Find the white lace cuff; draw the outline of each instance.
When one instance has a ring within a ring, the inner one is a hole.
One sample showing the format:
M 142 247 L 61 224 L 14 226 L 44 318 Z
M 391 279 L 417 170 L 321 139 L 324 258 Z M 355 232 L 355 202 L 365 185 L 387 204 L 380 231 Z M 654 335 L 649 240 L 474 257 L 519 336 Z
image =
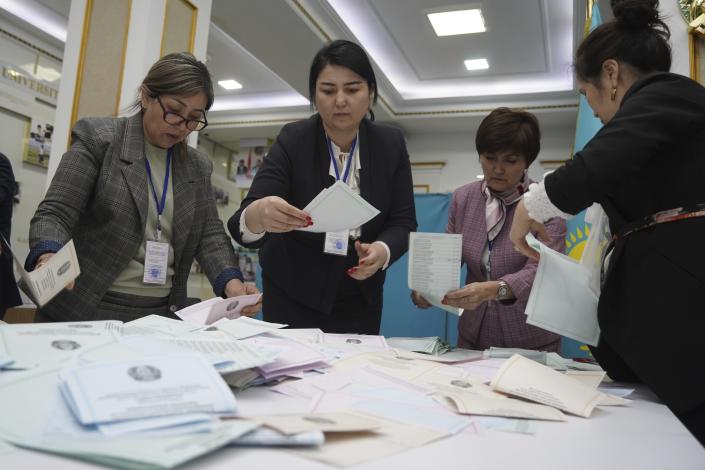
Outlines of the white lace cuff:
M 525 206 L 528 212 L 529 217 L 534 220 L 542 223 L 551 218 L 558 217 L 565 219 L 569 219 L 573 216 L 563 212 L 551 203 L 545 189 L 544 182 L 534 183 L 529 186 L 529 191 L 525 193 L 523 198 Z
M 247 208 L 242 211 L 240 219 L 240 230 L 242 237 L 242 241 L 245 243 L 251 243 L 256 241 L 260 239 L 266 235 L 266 231 L 259 233 L 255 233 L 250 230 L 247 226 L 245 222 L 245 215 Z

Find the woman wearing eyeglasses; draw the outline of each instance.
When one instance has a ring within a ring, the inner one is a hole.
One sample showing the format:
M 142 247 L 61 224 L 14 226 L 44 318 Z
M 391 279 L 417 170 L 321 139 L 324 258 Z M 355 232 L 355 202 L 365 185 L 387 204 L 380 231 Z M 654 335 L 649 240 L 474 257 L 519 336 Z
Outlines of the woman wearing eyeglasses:
M 72 132 L 72 145 L 61 161 L 44 200 L 39 206 L 30 226 L 30 251 L 26 263 L 28 271 L 40 266 L 73 238 L 82 273 L 73 284 L 37 312 L 37 321 L 62 321 L 114 319 L 128 321 L 151 314 L 171 316 L 186 303 L 186 283 L 194 257 L 198 260 L 218 296 L 229 297 L 257 292 L 255 287 L 244 285 L 232 245 L 217 214 L 211 183 L 212 163 L 208 158 L 186 144 L 185 140 L 191 132 L 207 127 L 206 114 L 214 100 L 211 78 L 205 65 L 186 52 L 166 55 L 154 64 L 141 84 L 137 101 L 132 107 L 139 111 L 127 118 L 89 118 L 78 121 Z M 244 311 L 253 315 L 259 308 L 259 304 Z

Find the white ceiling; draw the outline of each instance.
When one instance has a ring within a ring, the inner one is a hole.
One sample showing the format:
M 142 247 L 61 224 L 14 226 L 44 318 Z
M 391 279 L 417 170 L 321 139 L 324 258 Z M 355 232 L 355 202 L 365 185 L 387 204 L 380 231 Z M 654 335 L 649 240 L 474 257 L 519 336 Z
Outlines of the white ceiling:
M 228 91 L 216 85 L 216 103 L 209 116 L 208 138 L 231 148 L 236 148 L 238 138 L 274 136 L 283 123 L 308 116 L 311 112 L 307 99 L 308 68 L 315 52 L 330 39 L 345 38 L 359 42 L 372 58 L 379 85 L 380 102 L 375 109 L 377 119 L 398 126 L 408 133 L 471 132 L 488 111 L 497 106 L 525 107 L 537 113 L 543 127 L 574 128 L 577 101 L 570 65 L 576 42 L 582 35 L 587 0 L 213 0 L 207 63 L 215 81 L 233 78 L 244 86 L 239 90 Z M 487 26 L 485 33 L 437 38 L 426 16 L 427 12 L 480 7 Z M 35 0 L 67 19 L 71 0 Z M 469 72 L 462 66 L 465 58 L 488 58 L 490 70 Z

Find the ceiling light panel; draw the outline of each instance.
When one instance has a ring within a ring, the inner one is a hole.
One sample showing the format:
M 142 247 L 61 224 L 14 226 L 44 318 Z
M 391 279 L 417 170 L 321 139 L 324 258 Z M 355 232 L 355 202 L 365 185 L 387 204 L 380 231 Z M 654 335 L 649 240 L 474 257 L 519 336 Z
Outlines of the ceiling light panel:
M 479 70 L 489 69 L 489 64 L 486 58 L 480 58 L 478 59 L 469 59 L 464 61 L 466 69 L 470 71 Z
M 226 79 L 228 80 L 224 80 L 218 81 L 218 85 L 227 90 L 232 90 L 241 89 L 244 87 L 234 79 Z
M 426 14 L 432 25 L 437 36 L 441 37 L 446 36 L 480 33 L 486 31 L 484 20 L 480 9 L 470 9 L 466 10 L 460 10 L 432 13 Z

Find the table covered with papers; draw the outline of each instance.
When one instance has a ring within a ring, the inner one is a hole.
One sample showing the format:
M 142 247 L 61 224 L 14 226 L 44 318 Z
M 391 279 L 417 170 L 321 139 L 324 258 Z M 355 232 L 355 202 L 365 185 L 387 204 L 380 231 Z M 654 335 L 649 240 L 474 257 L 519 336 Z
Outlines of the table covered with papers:
M 248 318 L 222 319 L 210 325 L 151 316 L 125 324 L 114 321 L 12 325 L 0 324 L 0 468 L 182 468 L 428 468 L 442 464 L 450 468 L 554 468 L 705 468 L 705 451 L 672 414 L 645 389 L 611 383 L 598 366 L 564 359 L 554 353 L 496 349 L 480 352 L 448 349 L 432 338 L 401 338 L 386 340 L 380 336 L 327 334 L 315 329 L 294 330 Z

